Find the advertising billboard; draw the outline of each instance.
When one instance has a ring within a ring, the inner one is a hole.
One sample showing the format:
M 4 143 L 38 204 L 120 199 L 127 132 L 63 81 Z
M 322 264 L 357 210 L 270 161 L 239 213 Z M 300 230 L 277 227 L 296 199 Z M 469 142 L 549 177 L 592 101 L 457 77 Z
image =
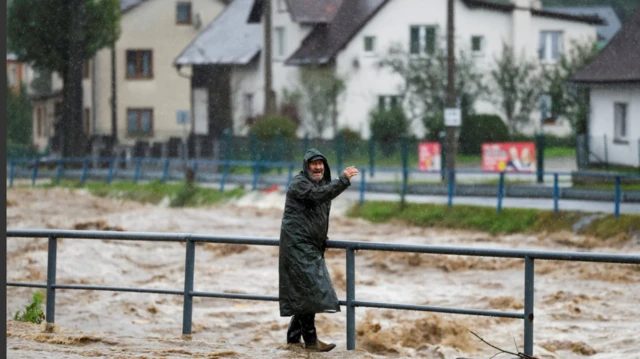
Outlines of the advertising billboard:
M 441 146 L 439 142 L 421 142 L 418 146 L 418 156 L 419 162 L 418 167 L 420 171 L 441 171 Z
M 505 142 L 503 143 L 486 143 L 482 144 L 482 171 L 529 172 L 536 172 L 536 158 L 535 143 L 531 142 Z

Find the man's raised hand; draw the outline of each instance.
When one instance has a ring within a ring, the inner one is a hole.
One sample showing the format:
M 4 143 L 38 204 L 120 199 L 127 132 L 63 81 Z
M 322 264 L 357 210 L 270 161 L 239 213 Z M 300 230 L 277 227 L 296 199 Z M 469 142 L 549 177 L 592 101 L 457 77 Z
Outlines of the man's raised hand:
M 343 175 L 348 179 L 350 180 L 352 177 L 357 175 L 358 174 L 358 170 L 353 166 L 349 166 L 343 171 Z

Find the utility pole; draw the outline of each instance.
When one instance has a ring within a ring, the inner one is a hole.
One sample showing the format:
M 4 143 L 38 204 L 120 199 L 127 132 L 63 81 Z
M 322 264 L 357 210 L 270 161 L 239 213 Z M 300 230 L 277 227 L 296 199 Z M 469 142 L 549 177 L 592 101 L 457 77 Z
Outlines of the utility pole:
M 272 61 L 272 21 L 271 0 L 263 0 L 264 34 L 264 50 L 265 72 L 265 92 L 264 115 L 266 116 L 271 115 L 276 113 L 275 94 L 273 90 Z
M 447 13 L 448 11 L 447 22 L 447 45 L 448 49 L 447 66 L 447 78 L 448 82 L 447 87 L 447 93 L 445 113 L 446 139 L 446 163 L 448 174 L 447 181 L 454 180 L 453 171 L 455 171 L 457 148 L 457 138 L 456 134 L 457 130 L 460 125 L 460 111 L 457 107 L 456 91 L 455 86 L 455 68 L 454 15 L 454 0 L 448 0 Z

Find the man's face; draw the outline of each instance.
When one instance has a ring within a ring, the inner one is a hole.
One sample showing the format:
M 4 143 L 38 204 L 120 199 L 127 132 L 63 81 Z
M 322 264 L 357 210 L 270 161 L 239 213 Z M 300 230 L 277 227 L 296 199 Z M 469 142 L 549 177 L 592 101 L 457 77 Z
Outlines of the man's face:
M 323 179 L 324 171 L 324 161 L 322 160 L 316 160 L 308 163 L 308 167 L 309 173 L 311 177 L 314 181 L 318 182 Z

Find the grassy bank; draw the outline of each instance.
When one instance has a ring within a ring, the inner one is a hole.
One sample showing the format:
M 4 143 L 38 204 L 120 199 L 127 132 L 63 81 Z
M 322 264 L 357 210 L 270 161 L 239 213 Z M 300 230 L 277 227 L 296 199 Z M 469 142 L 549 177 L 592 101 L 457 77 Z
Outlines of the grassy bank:
M 210 205 L 226 201 L 226 200 L 239 197 L 245 193 L 244 189 L 238 188 L 226 191 L 221 193 L 217 189 L 203 188 L 193 185 L 189 186 L 184 183 L 163 183 L 159 181 L 155 181 L 147 183 L 119 182 L 114 182 L 110 185 L 103 182 L 86 182 L 84 186 L 76 181 L 63 180 L 58 184 L 51 184 L 40 186 L 47 188 L 55 187 L 72 188 L 84 188 L 92 194 L 97 196 L 130 200 L 146 203 L 157 204 L 167 200 L 170 207 L 189 207 Z
M 531 209 L 504 209 L 501 214 L 497 214 L 495 208 L 463 205 L 457 205 L 450 208 L 445 205 L 408 203 L 403 210 L 399 203 L 391 202 L 374 201 L 366 203 L 360 207 L 356 206 L 350 210 L 349 216 L 361 218 L 376 223 L 398 220 L 417 226 L 472 230 L 498 234 L 573 231 L 573 226 L 581 219 L 592 214 L 580 212 L 561 211 L 556 217 L 553 212 Z M 588 225 L 580 229 L 578 233 L 591 235 L 602 239 L 606 239 L 620 235 L 627 235 L 631 232 L 640 231 L 640 215 L 622 215 L 616 220 L 613 215 L 606 215 L 594 220 Z

